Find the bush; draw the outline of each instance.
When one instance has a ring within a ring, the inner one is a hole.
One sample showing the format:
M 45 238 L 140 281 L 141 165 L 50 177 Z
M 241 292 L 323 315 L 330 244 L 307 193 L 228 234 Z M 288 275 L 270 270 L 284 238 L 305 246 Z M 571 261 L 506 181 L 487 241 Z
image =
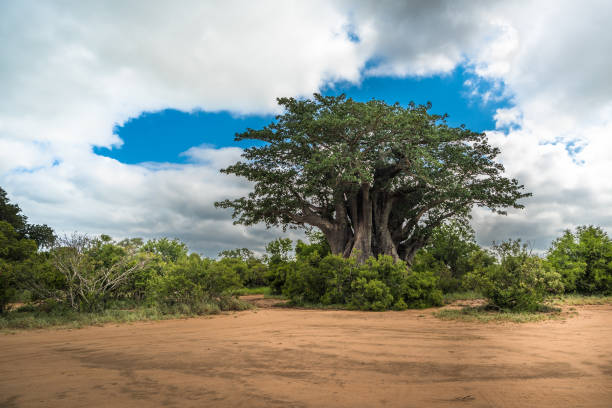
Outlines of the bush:
M 239 275 L 243 286 L 250 288 L 261 287 L 269 283 L 266 279 L 268 273 L 268 269 L 265 263 L 254 255 L 253 252 L 245 248 L 238 248 L 240 249 L 222 251 L 218 254 L 221 258 L 219 262 L 224 263 L 234 269 Z
M 612 294 L 612 241 L 601 228 L 592 226 L 579 226 L 575 234 L 568 230 L 559 238 L 554 241 L 548 252 L 546 260 L 550 266 L 561 274 L 566 292 L 576 292 L 584 294 Z
M 287 274 L 293 269 L 293 262 L 291 261 L 290 254 L 292 247 L 292 241 L 289 239 L 285 239 L 279 238 L 267 244 L 266 249 L 266 254 L 264 258 L 266 261 L 268 266 L 268 270 L 265 277 L 266 282 L 269 286 L 273 294 L 277 295 L 282 293 L 282 289 L 286 282 Z
M 4 221 L 0 221 L 0 313 L 3 313 L 8 303 L 12 301 L 17 292 L 17 288 L 19 284 L 19 275 L 25 264 L 30 263 L 35 256 L 36 258 L 37 245 L 35 241 L 21 238 L 18 233 L 12 225 Z
M 351 305 L 362 310 L 371 310 L 380 311 L 389 309 L 394 299 L 390 292 L 389 287 L 381 281 L 377 279 L 373 279 L 369 280 L 363 277 L 357 277 L 352 283 L 352 296 L 350 302 Z
M 481 248 L 476 244 L 474 232 L 469 226 L 454 220 L 445 223 L 435 229 L 426 246 L 417 252 L 411 266 L 412 270 L 418 272 L 431 271 L 439 278 L 438 286 L 445 293 L 455 292 L 461 289 L 462 280 L 463 276 L 475 268 L 473 261 L 477 253 L 482 252 Z
M 563 285 L 560 274 L 546 267 L 542 259 L 528 253 L 526 245 L 519 240 L 510 240 L 493 246 L 493 251 L 497 255 L 499 262 L 492 265 L 481 267 L 467 275 L 466 280 L 471 287 L 479 291 L 494 305 L 500 308 L 518 311 L 530 311 L 537 310 L 539 304 L 549 295 L 563 292 Z
M 147 257 L 140 256 L 138 245 L 117 245 L 107 236 L 102 236 L 98 239 L 92 239 L 84 235 L 75 234 L 71 236 L 66 236 L 57 240 L 56 245 L 50 252 L 51 261 L 65 280 L 64 297 L 74 309 L 89 311 L 102 310 L 109 299 L 116 297 L 120 290 L 136 272 L 144 268 L 148 261 Z
M 199 307 L 209 308 L 210 304 L 219 305 L 225 297 L 230 297 L 231 290 L 241 287 L 240 278 L 236 270 L 226 264 L 206 258 L 201 258 L 196 254 L 191 254 L 190 256 L 182 259 L 175 263 L 168 266 L 163 275 L 152 277 L 147 286 L 147 297 L 149 301 L 165 308 L 174 308 L 181 307 L 197 311 Z
M 437 278 L 430 272 L 409 272 L 404 262 L 395 262 L 388 255 L 369 259 L 362 265 L 358 265 L 354 258 L 347 259 L 334 255 L 328 255 L 322 258 L 316 251 L 306 257 L 300 256 L 295 264 L 295 268 L 287 274 L 282 293 L 295 303 L 319 303 L 325 305 L 341 304 L 364 310 L 386 310 L 392 308 L 402 310 L 408 307 L 424 307 L 441 304 L 442 294 L 437 287 Z

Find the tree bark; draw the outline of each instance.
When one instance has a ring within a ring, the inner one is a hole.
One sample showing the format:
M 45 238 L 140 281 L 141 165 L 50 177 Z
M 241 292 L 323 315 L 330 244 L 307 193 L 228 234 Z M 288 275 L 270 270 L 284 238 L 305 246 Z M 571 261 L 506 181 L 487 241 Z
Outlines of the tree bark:
M 375 230 L 377 246 L 377 251 L 376 255 L 380 254 L 389 255 L 396 261 L 400 259 L 396 246 L 392 238 L 389 226 L 389 219 L 392 208 L 397 198 L 387 195 L 389 194 L 380 194 L 380 200 L 375 200 L 376 206 L 374 213 L 375 215 Z
M 364 263 L 372 254 L 372 203 L 370 195 L 370 185 L 367 183 L 363 183 L 358 194 L 360 199 L 357 204 L 358 204 L 357 216 L 353 223 L 355 230 L 355 238 L 353 247 L 351 252 L 351 256 L 355 256 L 359 264 Z

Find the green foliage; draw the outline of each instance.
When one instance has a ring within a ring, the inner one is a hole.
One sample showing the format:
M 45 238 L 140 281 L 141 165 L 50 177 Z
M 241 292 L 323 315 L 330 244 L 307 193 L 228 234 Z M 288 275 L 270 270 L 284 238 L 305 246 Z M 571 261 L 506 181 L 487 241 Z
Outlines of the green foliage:
M 13 204 L 9 202 L 6 191 L 0 187 L 0 222 L 6 222 L 13 227 L 19 239 L 30 239 L 35 241 L 40 248 L 48 248 L 52 246 L 56 238 L 52 229 L 46 225 L 29 224 L 25 215 L 21 213 L 21 209 L 17 204 Z
M 27 223 L 27 217 L 21 213 L 20 207 L 16 204 L 10 203 L 6 191 L 0 187 L 0 220 L 8 223 L 19 233 L 25 230 Z
M 163 307 L 175 307 L 180 304 L 192 309 L 204 304 L 218 303 L 224 295 L 228 294 L 231 290 L 241 287 L 240 276 L 231 265 L 206 258 L 201 258 L 196 254 L 191 254 L 166 268 L 163 275 L 152 277 L 148 284 L 147 291 L 147 298 L 152 302 Z
M 301 256 L 296 262 L 294 267 L 287 275 L 283 290 L 283 294 L 295 303 L 331 305 L 340 304 L 363 310 L 386 310 L 391 308 L 402 310 L 408 307 L 425 307 L 441 304 L 442 294 L 436 287 L 437 279 L 431 272 L 409 272 L 403 262 L 394 262 L 391 257 L 382 255 L 377 258 L 370 258 L 363 264 L 358 264 L 354 258 L 345 258 L 335 255 L 328 255 L 322 258 L 315 251 L 306 256 Z
M 66 286 L 65 276 L 54 266 L 49 252 L 37 252 L 25 260 L 15 267 L 16 275 L 16 280 L 15 285 L 18 291 L 26 291 L 29 295 L 29 301 L 41 301 L 49 299 L 63 299 Z
M 354 306 L 362 310 L 369 310 L 380 311 L 389 309 L 392 304 L 394 299 L 390 292 L 389 286 L 377 279 L 369 279 L 362 277 L 357 277 L 352 283 L 352 290 L 353 294 L 350 303 Z
M 331 254 L 331 249 L 329 244 L 324 234 L 319 231 L 311 230 L 306 232 L 307 238 L 308 236 L 309 243 L 305 243 L 299 239 L 296 245 L 295 250 L 296 258 L 306 258 L 312 254 L 316 251 L 320 257 L 324 257 Z
M 472 300 L 483 299 L 483 295 L 480 293 L 472 290 L 470 291 L 456 292 L 444 293 L 443 297 L 443 301 L 446 305 L 452 303 L 456 301 L 467 300 Z
M 434 230 L 426 246 L 416 253 L 411 269 L 419 272 L 430 271 L 439 277 L 439 287 L 445 293 L 455 292 L 462 289 L 462 277 L 472 271 L 478 262 L 487 262 L 491 265 L 494 261 L 493 257 L 486 258 L 487 254 L 476 244 L 473 230 L 467 225 L 453 220 L 443 224 Z
M 250 259 L 255 257 L 254 252 L 246 248 L 237 248 L 232 250 L 227 250 L 221 251 L 218 255 L 222 258 L 235 258 L 240 259 L 246 262 Z
M 510 240 L 493 246 L 493 250 L 499 259 L 499 263 L 478 268 L 466 276 L 468 285 L 479 291 L 494 305 L 502 309 L 517 310 L 536 310 L 544 299 L 550 295 L 563 292 L 563 285 L 560 275 L 546 266 L 542 259 L 528 253 L 526 244 L 522 244 L 519 240 Z
M 285 238 L 279 238 L 272 241 L 266 245 L 266 250 L 268 262 L 270 264 L 277 264 L 290 261 L 290 253 L 292 249 L 292 243 L 291 239 Z
M 334 254 L 358 255 L 360 264 L 371 255 L 387 254 L 410 262 L 415 251 L 424 245 L 434 229 L 448 218 L 467 220 L 473 206 L 482 206 L 502 214 L 507 207 L 521 208 L 520 199 L 528 196 L 516 180 L 504 177 L 503 167 L 496 159 L 500 149 L 489 145 L 485 134 L 471 131 L 463 126 L 455 128 L 448 126 L 445 116 L 430 114 L 431 106 L 388 104 L 378 99 L 360 103 L 344 96 L 323 96 L 316 93 L 312 99 L 278 98 L 283 113 L 263 129 L 250 129 L 236 136 L 236 140 L 256 140 L 264 143 L 245 149 L 242 160 L 222 170 L 225 174 L 234 174 L 253 182 L 254 190 L 245 197 L 214 203 L 220 208 L 232 208 L 236 223 L 250 225 L 262 222 L 270 226 L 319 228 L 326 236 Z
M 272 291 L 272 293 L 277 295 L 282 293 L 282 289 L 284 285 L 288 274 L 292 269 L 292 263 L 290 263 L 290 253 L 292 249 L 292 240 L 284 238 L 279 238 L 267 244 L 265 258 L 267 262 L 268 270 L 266 274 L 266 280 Z
M 268 277 L 268 269 L 266 264 L 261 259 L 257 258 L 253 252 L 245 247 L 232 250 L 226 250 L 219 253 L 221 258 L 220 262 L 224 263 L 236 269 L 236 271 L 240 276 L 241 281 L 244 286 L 250 288 L 261 287 L 268 284 L 267 275 Z
M 139 255 L 139 249 L 133 241 L 125 241 L 125 246 L 118 245 L 107 236 L 102 236 L 97 239 L 92 239 L 84 235 L 75 234 L 57 239 L 57 246 L 50 251 L 51 261 L 65 280 L 64 297 L 74 309 L 92 311 L 102 309 L 107 301 L 121 293 L 121 289 L 129 280 L 133 274 L 144 267 L 148 261 L 148 257 Z
M 562 236 L 554 241 L 548 252 L 546 260 L 551 267 L 560 273 L 567 292 L 576 292 L 584 294 L 612 294 L 612 241 L 601 228 L 593 226 L 581 226 L 577 228 L 576 233 L 566 230 Z
M 259 295 L 270 296 L 271 294 L 271 290 L 268 286 L 265 286 L 261 287 L 256 287 L 248 288 L 248 287 L 236 289 L 231 291 L 231 293 L 235 296 L 255 295 Z
M 288 263 L 277 263 L 268 265 L 268 270 L 266 274 L 266 280 L 273 294 L 278 295 L 282 293 L 288 275 L 293 269 L 293 265 Z
M 21 238 L 19 234 L 11 224 L 5 221 L 0 221 L 0 313 L 3 313 L 7 305 L 16 295 L 20 271 L 24 269 L 24 264 L 28 263 L 28 260 L 36 254 L 37 248 L 35 241 Z
M 176 262 L 186 257 L 188 250 L 185 244 L 177 239 L 171 240 L 164 238 L 160 238 L 162 239 L 150 240 L 142 247 L 142 251 L 157 255 L 165 262 Z

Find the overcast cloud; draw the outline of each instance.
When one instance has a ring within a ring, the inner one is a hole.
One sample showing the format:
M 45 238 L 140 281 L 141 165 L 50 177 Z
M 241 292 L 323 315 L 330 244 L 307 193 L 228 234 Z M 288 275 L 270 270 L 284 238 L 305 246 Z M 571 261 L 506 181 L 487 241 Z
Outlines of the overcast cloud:
M 236 148 L 195 147 L 185 152 L 191 163 L 183 165 L 154 163 L 130 166 L 93 153 L 92 146 L 117 146 L 122 143 L 112 129 L 143 112 L 172 108 L 183 110 L 229 110 L 239 114 L 276 112 L 275 99 L 279 95 L 307 96 L 334 81 L 358 82 L 366 76 L 424 76 L 448 73 L 460 64 L 468 67 L 480 79 L 500 85 L 494 92 L 482 92 L 476 82 L 465 86 L 484 100 L 504 94 L 515 106 L 496 113 L 498 128 L 488 132 L 492 142 L 502 147 L 502 160 L 510 176 L 517 177 L 535 196 L 525 201 L 526 209 L 503 217 L 475 210 L 474 224 L 480 243 L 521 236 L 543 249 L 562 229 L 591 222 L 612 231 L 612 161 L 612 83 L 609 79 L 612 57 L 608 49 L 612 39 L 612 4 L 606 1 L 470 2 L 229 1 L 219 2 L 155 2 L 7 1 L 0 4 L 0 90 L 0 184 L 34 222 L 47 223 L 59 231 L 78 231 L 116 236 L 166 236 L 183 238 L 193 250 L 212 255 L 224 248 L 247 247 L 257 249 L 281 232 L 260 227 L 246 228 L 232 225 L 229 213 L 212 207 L 215 200 L 243 195 L 250 189 L 245 181 L 219 174 L 218 169 L 235 160 L 241 152 Z

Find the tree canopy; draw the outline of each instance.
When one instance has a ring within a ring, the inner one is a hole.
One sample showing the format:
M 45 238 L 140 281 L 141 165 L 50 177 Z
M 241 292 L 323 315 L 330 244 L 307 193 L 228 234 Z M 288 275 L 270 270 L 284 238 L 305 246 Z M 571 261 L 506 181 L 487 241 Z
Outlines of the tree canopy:
M 27 216 L 21 213 L 20 207 L 16 204 L 10 203 L 6 191 L 0 187 L 0 220 L 8 223 L 14 228 L 18 235 L 19 239 L 30 239 L 35 241 L 39 247 L 51 247 L 55 240 L 55 235 L 52 229 L 45 224 L 29 224 Z
M 500 150 L 489 145 L 485 134 L 471 131 L 464 126 L 451 128 L 446 122 L 446 115 L 430 114 L 431 105 L 390 105 L 374 99 L 364 103 L 341 96 L 322 96 L 316 93 L 312 99 L 279 98 L 278 103 L 285 110 L 273 122 L 261 129 L 250 129 L 236 136 L 236 140 L 258 140 L 264 144 L 245 149 L 242 160 L 226 168 L 222 172 L 244 177 L 255 184 L 248 196 L 216 203 L 220 208 L 232 208 L 235 222 L 248 225 L 263 222 L 267 225 L 285 228 L 315 226 L 324 233 L 333 253 L 347 257 L 353 255 L 361 262 L 373 255 L 386 254 L 410 263 L 416 251 L 427 243 L 434 229 L 449 218 L 465 222 L 474 206 L 486 207 L 502 215 L 507 207 L 522 208 L 519 200 L 530 195 L 517 180 L 504 177 L 504 167 L 495 160 Z

